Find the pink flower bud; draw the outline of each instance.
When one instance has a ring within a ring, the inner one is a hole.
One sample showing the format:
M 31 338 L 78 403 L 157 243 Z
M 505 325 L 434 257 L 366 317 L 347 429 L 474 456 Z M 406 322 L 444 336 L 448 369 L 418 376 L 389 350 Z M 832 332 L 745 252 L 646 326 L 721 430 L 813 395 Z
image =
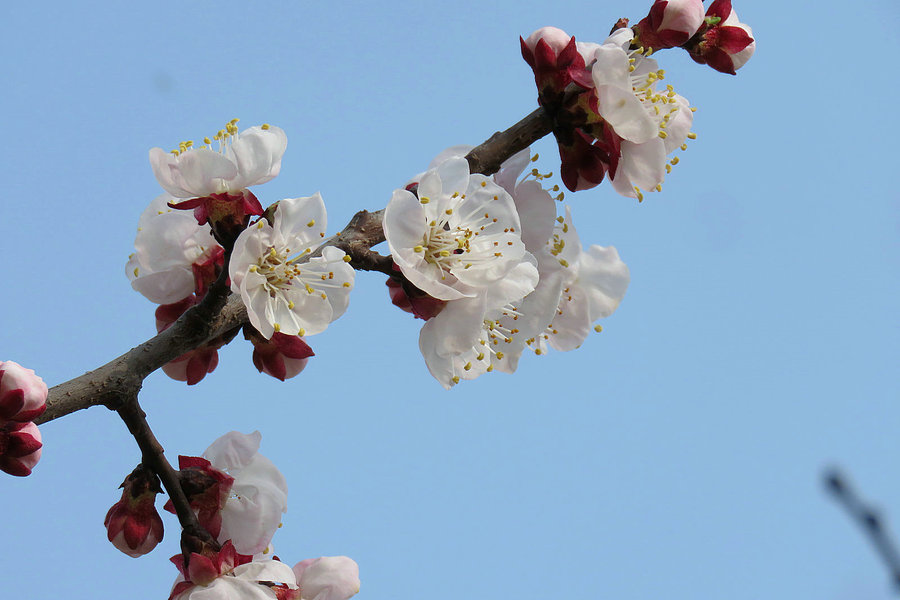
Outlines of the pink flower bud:
M 359 569 L 356 562 L 345 556 L 323 557 L 301 561 L 294 566 L 293 570 L 301 590 L 301 598 L 305 599 L 326 600 L 346 600 L 358 593 L 360 588 Z
M 702 0 L 656 0 L 651 8 L 650 13 L 633 28 L 635 32 L 635 40 L 642 46 L 657 49 L 670 48 L 682 45 L 690 39 L 702 26 L 705 15 Z
M 552 51 L 554 55 L 558 56 L 569 44 L 572 37 L 562 30 L 553 26 L 541 27 L 523 40 L 524 46 L 528 48 L 533 55 L 539 42 L 543 41 Z
M 35 374 L 33 370 L 25 368 L 12 361 L 0 362 L 0 421 L 29 422 L 44 412 L 48 393 L 48 388 L 41 378 Z
M 36 425 L 31 421 L 23 423 L 17 422 L 8 422 L 0 425 L 0 470 L 15 476 L 28 476 L 40 458 L 42 445 L 41 435 Z
M 282 381 L 295 376 L 304 370 L 309 358 L 315 354 L 302 337 L 283 334 L 279 332 L 274 333 L 271 339 L 267 340 L 253 328 L 245 325 L 245 338 L 251 341 L 254 347 L 252 358 L 254 365 L 260 372 L 265 373 Z
M 148 553 L 160 542 L 163 536 L 163 523 L 155 507 L 155 496 L 162 491 L 157 476 L 142 465 L 136 468 L 125 480 L 121 486 L 123 490 L 121 499 L 109 509 L 103 524 L 107 528 L 109 541 L 118 549 L 128 555 L 135 558 Z
M 556 27 L 544 27 L 535 31 L 525 39 L 520 38 L 522 56 L 533 70 L 541 104 L 545 106 L 552 106 L 560 103 L 566 87 L 573 82 L 586 89 L 590 89 L 593 85 L 590 72 L 586 67 L 584 57 L 579 53 L 575 39 Z
M 755 42 L 750 26 L 740 22 L 736 13 L 731 6 L 731 0 L 715 0 L 710 6 L 706 14 L 707 24 L 685 47 L 695 61 L 701 64 L 707 64 L 716 70 L 724 73 L 733 74 L 751 58 L 755 50 Z

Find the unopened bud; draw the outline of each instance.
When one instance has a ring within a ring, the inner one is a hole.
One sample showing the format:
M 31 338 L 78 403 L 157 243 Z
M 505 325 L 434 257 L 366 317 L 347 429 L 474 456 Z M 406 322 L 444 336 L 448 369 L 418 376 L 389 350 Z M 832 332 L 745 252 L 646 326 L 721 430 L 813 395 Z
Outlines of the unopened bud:
M 40 432 L 35 424 L 29 421 L 24 423 L 12 421 L 0 425 L 0 470 L 15 476 L 26 476 L 31 474 L 32 470 L 39 460 L 41 456 L 42 441 Z
M 103 524 L 107 528 L 109 541 L 122 552 L 135 558 L 148 553 L 160 542 L 163 536 L 163 523 L 155 507 L 155 496 L 162 491 L 157 476 L 143 465 L 139 465 L 125 480 L 121 486 L 123 491 L 121 499 L 109 509 Z
M 24 367 L 13 361 L 0 362 L 0 422 L 7 421 L 30 422 L 45 411 L 48 388 L 41 378 L 32 370 Z

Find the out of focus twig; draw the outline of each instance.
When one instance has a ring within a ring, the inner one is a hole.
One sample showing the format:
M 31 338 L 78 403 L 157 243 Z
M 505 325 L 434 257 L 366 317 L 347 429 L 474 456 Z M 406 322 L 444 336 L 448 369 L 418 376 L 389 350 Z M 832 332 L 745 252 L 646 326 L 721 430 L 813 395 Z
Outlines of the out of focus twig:
M 882 519 L 874 508 L 864 503 L 849 484 L 841 472 L 835 467 L 827 469 L 824 475 L 824 482 L 828 491 L 847 511 L 850 516 L 860 527 L 873 544 L 884 562 L 890 573 L 895 591 L 900 592 L 900 555 L 888 533 Z

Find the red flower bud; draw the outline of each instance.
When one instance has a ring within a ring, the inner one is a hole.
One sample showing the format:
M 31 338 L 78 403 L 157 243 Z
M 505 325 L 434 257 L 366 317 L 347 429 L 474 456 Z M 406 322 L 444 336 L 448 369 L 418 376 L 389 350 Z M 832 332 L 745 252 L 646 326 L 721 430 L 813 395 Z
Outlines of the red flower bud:
M 125 480 L 121 486 L 123 492 L 120 501 L 113 505 L 108 512 L 103 524 L 107 528 L 109 541 L 122 552 L 135 558 L 148 553 L 160 542 L 163 536 L 163 523 L 155 507 L 155 496 L 162 491 L 157 476 L 143 465 L 139 465 Z
M 41 378 L 35 374 L 33 370 L 25 368 L 12 361 L 0 362 L 0 420 L 24 422 L 31 421 L 44 412 L 48 393 L 48 388 Z
M 24 423 L 16 422 L 0 423 L 0 470 L 15 476 L 25 476 L 30 475 L 34 467 L 40 459 L 42 444 L 40 432 L 35 424 L 29 421 Z

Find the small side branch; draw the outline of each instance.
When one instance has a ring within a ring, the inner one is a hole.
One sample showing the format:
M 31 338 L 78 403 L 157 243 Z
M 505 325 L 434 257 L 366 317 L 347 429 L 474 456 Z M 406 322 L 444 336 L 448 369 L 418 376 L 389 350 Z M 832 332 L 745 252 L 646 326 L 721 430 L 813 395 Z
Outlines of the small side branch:
M 864 503 L 837 469 L 833 468 L 827 471 L 824 476 L 826 488 L 846 510 L 850 516 L 860 527 L 866 536 L 870 539 L 889 571 L 895 590 L 900 593 L 900 556 L 884 525 L 882 519 L 874 508 Z
M 136 395 L 127 398 L 121 402 L 117 412 L 136 441 L 142 453 L 142 464 L 156 472 L 173 504 L 180 524 L 185 532 L 218 548 L 217 541 L 200 525 L 180 484 L 177 472 L 164 456 L 164 450 L 152 431 L 147 421 Z

